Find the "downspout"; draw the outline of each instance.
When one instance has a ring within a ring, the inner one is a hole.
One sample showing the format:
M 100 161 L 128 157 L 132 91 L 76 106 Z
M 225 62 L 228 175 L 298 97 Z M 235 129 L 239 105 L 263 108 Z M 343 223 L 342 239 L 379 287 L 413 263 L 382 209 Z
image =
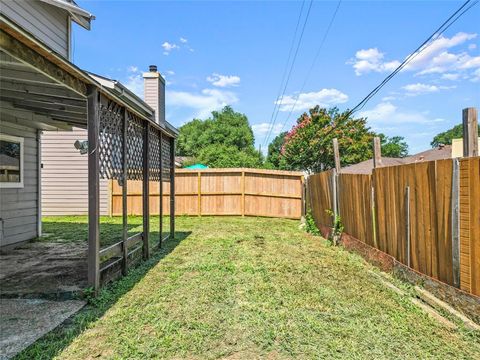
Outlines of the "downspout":
M 41 150 L 42 152 L 41 139 L 42 131 L 37 129 L 37 157 L 38 161 L 37 168 L 38 169 L 37 180 L 38 187 L 37 190 L 37 202 L 38 206 L 37 213 L 37 235 L 39 238 L 42 234 L 42 161 Z

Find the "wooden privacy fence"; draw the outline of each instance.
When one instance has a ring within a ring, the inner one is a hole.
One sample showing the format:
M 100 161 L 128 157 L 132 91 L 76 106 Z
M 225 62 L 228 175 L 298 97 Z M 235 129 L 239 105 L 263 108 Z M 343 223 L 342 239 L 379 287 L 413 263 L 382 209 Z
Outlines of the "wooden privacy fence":
M 441 160 L 373 169 L 373 175 L 347 174 L 337 174 L 332 170 L 311 176 L 307 182 L 307 191 L 308 201 L 317 225 L 332 226 L 332 218 L 326 213 L 325 209 L 337 210 L 342 220 L 345 232 L 361 241 L 390 255 L 402 263 L 422 273 L 476 295 L 480 295 L 480 157 Z
M 226 169 L 176 170 L 175 177 L 176 215 L 233 215 L 274 217 L 298 219 L 303 215 L 303 174 L 299 172 L 238 168 Z M 127 208 L 130 215 L 142 215 L 142 187 L 140 182 L 128 181 Z M 111 195 L 111 203 L 112 215 L 118 215 L 122 214 L 121 188 L 116 182 L 112 182 Z M 150 214 L 158 214 L 159 208 L 159 183 L 151 183 L 150 188 Z M 169 184 L 165 183 L 163 191 L 163 210 L 169 212 Z

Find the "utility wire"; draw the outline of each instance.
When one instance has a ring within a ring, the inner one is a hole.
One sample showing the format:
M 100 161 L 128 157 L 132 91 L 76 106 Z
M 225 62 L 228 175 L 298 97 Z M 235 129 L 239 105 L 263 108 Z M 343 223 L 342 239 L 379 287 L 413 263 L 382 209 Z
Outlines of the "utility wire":
M 277 98 L 276 105 L 279 105 L 274 108 L 274 116 L 270 126 L 269 131 L 265 139 L 264 143 L 265 147 L 268 143 L 268 140 L 271 135 L 274 126 L 277 118 L 280 106 L 279 102 L 283 99 L 295 64 L 298 53 L 303 37 L 306 25 L 308 21 L 311 9 L 313 4 L 313 0 L 310 0 L 309 6 L 303 24 L 300 36 L 297 45 L 293 58 L 283 89 L 281 96 Z
M 287 72 L 289 66 L 292 53 L 294 48 L 298 30 L 302 16 L 305 3 L 305 0 L 303 0 L 302 4 L 296 25 L 293 38 L 292 37 L 292 42 L 289 51 L 287 61 L 285 65 L 285 69 L 284 69 L 281 82 L 279 87 L 278 92 L 272 113 L 269 123 L 269 125 L 271 125 L 278 105 L 279 104 L 278 100 L 279 100 L 281 95 Z M 267 131 L 270 131 L 270 127 L 268 128 L 269 130 Z
M 299 98 L 305 87 L 308 81 L 325 42 L 329 34 L 331 28 L 337 15 L 339 8 L 341 4 L 342 0 L 339 0 L 336 7 L 334 12 L 327 27 L 322 39 L 310 67 L 305 78 L 293 105 L 288 115 L 281 128 L 280 132 L 282 132 L 286 124 L 290 118 L 298 102 Z
M 431 35 L 418 47 L 411 54 L 406 57 L 404 61 L 377 86 L 354 107 L 345 115 L 348 117 L 354 113 L 362 109 L 371 98 L 378 93 L 383 86 L 384 86 L 413 59 L 426 49 L 448 29 L 452 25 L 469 10 L 479 2 L 475 0 L 470 6 L 466 7 L 472 0 L 468 0 L 458 9 Z

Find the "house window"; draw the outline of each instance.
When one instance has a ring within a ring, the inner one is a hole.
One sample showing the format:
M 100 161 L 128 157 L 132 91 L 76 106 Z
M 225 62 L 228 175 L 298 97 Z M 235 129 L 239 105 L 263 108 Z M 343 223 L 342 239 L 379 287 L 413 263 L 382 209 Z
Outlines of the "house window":
M 24 138 L 1 134 L 0 135 L 0 188 L 23 188 L 23 180 L 24 176 L 23 172 L 24 155 L 23 157 L 24 149 Z

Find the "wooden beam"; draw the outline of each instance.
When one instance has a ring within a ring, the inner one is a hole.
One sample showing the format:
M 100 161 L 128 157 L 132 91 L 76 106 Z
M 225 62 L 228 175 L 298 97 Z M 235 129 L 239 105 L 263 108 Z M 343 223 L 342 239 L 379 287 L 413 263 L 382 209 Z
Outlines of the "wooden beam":
M 163 194 L 163 151 L 162 147 L 163 139 L 163 133 L 159 131 L 159 143 L 160 168 L 159 191 L 159 245 L 160 249 L 162 247 L 163 237 Z
M 243 218 L 245 215 L 245 173 L 246 172 L 242 171 L 241 178 L 241 212 Z
M 144 259 L 148 259 L 150 255 L 149 252 L 149 232 L 150 224 L 149 201 L 149 139 L 150 127 L 148 123 L 144 121 L 145 131 L 144 129 L 143 152 L 143 194 L 142 198 L 143 204 L 143 255 Z
M 451 218 L 452 234 L 451 232 L 452 240 L 452 262 L 453 282 L 453 286 L 460 288 L 460 167 L 459 160 L 456 158 L 452 159 L 453 163 L 452 170 L 452 183 Z
M 476 108 L 471 107 L 463 109 L 462 115 L 463 119 L 463 157 L 474 157 L 479 155 L 478 140 L 478 114 Z
M 197 186 L 198 198 L 197 200 L 198 216 L 201 216 L 201 199 L 202 195 L 201 188 L 201 173 L 199 170 L 197 173 Z
M 7 79 L 2 76 L 1 90 L 12 92 L 29 95 L 39 95 L 51 98 L 60 99 L 73 102 L 83 102 L 83 104 L 86 104 L 85 99 L 81 97 L 72 91 L 68 89 L 62 85 L 55 83 L 45 83 L 39 84 L 24 82 L 22 82 L 17 79 Z
M 35 68 L 48 77 L 58 82 L 63 84 L 77 93 L 83 96 L 87 96 L 87 85 L 83 82 L 47 59 L 18 40 L 8 33 L 3 30 L 0 30 L 0 47 L 11 56 Z
M 335 167 L 337 174 L 340 173 L 341 169 L 340 159 L 339 150 L 338 140 L 339 139 L 335 138 L 333 140 L 333 147 L 334 157 Z
M 381 147 L 380 138 L 378 137 L 374 137 L 373 142 L 373 164 L 374 168 L 380 167 L 382 166 L 381 153 Z
M 175 140 L 172 136 L 170 139 L 170 236 L 173 240 L 175 236 Z
M 123 180 L 122 189 L 122 255 L 123 259 L 122 266 L 122 272 L 125 276 L 128 272 L 128 205 L 127 198 L 128 200 L 128 168 L 127 157 L 128 153 L 127 142 L 127 137 L 128 121 L 127 110 L 125 107 L 123 110 L 123 123 L 122 134 L 123 138 L 122 147 L 122 176 Z
M 100 209 L 99 178 L 99 121 L 98 117 L 99 111 L 99 95 L 97 87 L 89 86 L 88 91 L 87 103 L 88 117 L 88 124 L 87 128 L 88 132 L 88 226 L 89 230 L 88 237 L 88 284 L 97 292 L 100 285 L 100 274 L 99 267 L 100 263 L 99 254 L 100 247 L 99 230 Z

